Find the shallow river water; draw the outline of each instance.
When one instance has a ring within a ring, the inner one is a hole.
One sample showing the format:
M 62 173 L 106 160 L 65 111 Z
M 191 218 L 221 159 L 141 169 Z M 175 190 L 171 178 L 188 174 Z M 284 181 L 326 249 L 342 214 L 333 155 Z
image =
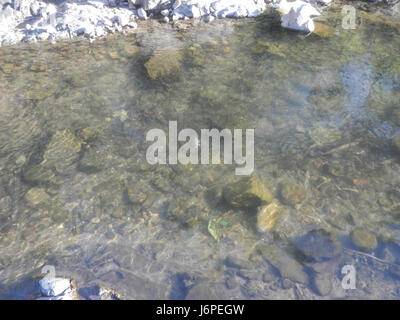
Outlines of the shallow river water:
M 229 299 L 400 298 L 400 178 L 399 163 L 400 141 L 396 143 L 400 122 L 400 25 L 365 13 L 357 15 L 357 29 L 341 29 L 340 7 L 332 6 L 320 21 L 322 31 L 306 36 L 282 30 L 275 15 L 268 12 L 255 19 L 216 21 L 210 24 L 188 21 L 171 26 L 152 21 L 142 24 L 134 34 L 113 36 L 90 43 L 86 41 L 22 45 L 0 48 L 0 298 L 31 299 L 37 297 L 37 283 L 44 265 L 54 265 L 57 275 L 76 279 L 82 297 L 95 283 L 110 287 L 131 299 L 160 299 L 213 298 Z M 257 232 L 255 210 L 233 209 L 222 198 L 222 188 L 238 180 L 234 165 L 149 165 L 146 160 L 146 133 L 153 128 L 168 130 L 168 122 L 177 120 L 179 129 L 255 129 L 255 169 L 252 175 L 268 187 L 281 204 L 283 212 L 271 232 Z M 350 264 L 356 269 L 356 290 L 342 287 L 342 268 Z M 359 248 L 351 235 L 354 230 L 361 231 L 368 248 Z M 289 197 L 281 190 L 292 190 Z

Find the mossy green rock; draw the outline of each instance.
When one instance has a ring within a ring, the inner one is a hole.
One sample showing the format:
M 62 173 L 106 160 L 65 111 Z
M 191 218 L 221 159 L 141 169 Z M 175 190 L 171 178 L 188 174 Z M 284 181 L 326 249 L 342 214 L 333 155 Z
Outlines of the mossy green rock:
M 152 57 L 145 63 L 145 67 L 150 78 L 156 80 L 173 74 L 179 71 L 181 67 L 181 60 L 183 55 L 181 51 L 173 47 L 169 47 L 164 49 L 155 51 Z
M 251 177 L 247 177 L 241 179 L 233 184 L 226 186 L 223 192 L 223 197 L 227 203 L 235 207 L 251 208 L 255 208 L 261 205 L 271 203 L 274 198 L 272 194 L 258 179 Z
M 371 251 L 375 249 L 377 247 L 378 243 L 376 238 L 374 235 L 367 232 L 361 229 L 354 229 L 351 235 L 352 243 L 362 250 L 367 251 Z

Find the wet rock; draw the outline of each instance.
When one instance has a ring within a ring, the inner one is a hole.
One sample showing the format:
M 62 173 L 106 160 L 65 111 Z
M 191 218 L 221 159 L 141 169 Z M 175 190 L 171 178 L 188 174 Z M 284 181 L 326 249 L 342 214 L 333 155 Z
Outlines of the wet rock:
M 274 198 L 272 194 L 258 179 L 251 177 L 241 178 L 240 180 L 225 187 L 223 191 L 223 197 L 227 203 L 235 207 L 251 208 L 255 208 L 261 205 L 271 203 Z
M 283 202 L 290 205 L 294 205 L 303 201 L 306 197 L 306 191 L 304 186 L 300 184 L 295 182 L 290 181 L 282 184 L 280 192 Z
M 24 198 L 27 203 L 32 207 L 36 207 L 39 205 L 49 203 L 51 198 L 50 197 L 45 191 L 43 188 L 32 188 L 26 193 Z
M 341 250 L 341 246 L 340 241 L 329 233 L 321 229 L 313 230 L 301 237 L 294 240 L 293 244 L 305 257 L 307 261 L 318 262 L 325 260 L 331 259 L 336 257 L 340 254 Z
M 269 205 L 263 206 L 258 209 L 257 218 L 257 230 L 262 233 L 269 231 L 273 229 L 277 220 L 281 215 L 283 212 L 283 208 L 279 201 L 275 199 Z
M 376 237 L 372 234 L 365 231 L 361 229 L 355 229 L 351 234 L 351 239 L 354 245 L 355 245 L 360 249 L 364 251 L 370 251 L 375 250 L 378 244 Z
M 285 252 L 281 249 L 268 247 L 261 245 L 257 247 L 257 249 L 264 259 L 268 261 L 280 274 L 282 278 L 286 278 L 295 282 L 306 284 L 308 283 L 308 279 L 307 275 L 303 269 L 302 265 L 297 261 L 291 257 Z
M 181 66 L 182 52 L 174 47 L 169 47 L 164 49 L 155 51 L 152 57 L 145 63 L 145 67 L 150 78 L 156 80 L 176 73 L 180 70 Z
M 316 273 L 313 279 L 313 285 L 315 290 L 319 295 L 324 296 L 328 295 L 332 290 L 332 273 Z

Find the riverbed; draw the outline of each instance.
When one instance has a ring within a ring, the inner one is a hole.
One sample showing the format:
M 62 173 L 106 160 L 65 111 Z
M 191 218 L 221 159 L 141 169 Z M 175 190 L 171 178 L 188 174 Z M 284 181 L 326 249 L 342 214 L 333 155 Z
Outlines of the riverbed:
M 399 298 L 400 254 L 400 182 L 399 163 L 400 85 L 399 24 L 392 19 L 358 9 L 356 29 L 344 30 L 341 23 L 341 4 L 334 4 L 317 20 L 319 31 L 307 36 L 282 29 L 277 14 L 269 10 L 254 19 L 204 21 L 194 20 L 165 24 L 152 20 L 142 22 L 134 33 L 111 35 L 91 43 L 86 40 L 63 41 L 56 43 L 21 44 L 0 48 L 0 298 L 35 299 L 38 295 L 37 281 L 43 277 L 41 271 L 44 265 L 53 265 L 58 276 L 76 279 L 81 297 L 86 298 L 87 288 L 100 284 L 115 290 L 128 299 L 172 299 L 199 298 L 244 299 Z M 255 210 L 230 207 L 222 197 L 224 188 L 238 180 L 234 165 L 150 165 L 146 160 L 146 133 L 155 127 L 168 131 L 169 121 L 177 121 L 179 129 L 255 129 L 255 168 L 252 175 L 269 189 L 282 206 L 282 213 L 271 232 L 257 232 Z M 349 290 L 342 286 L 342 267 L 353 265 L 357 273 L 357 289 Z M 354 239 L 354 230 L 363 231 L 365 243 L 359 247 Z M 335 255 L 323 254 L 333 246 Z M 281 190 L 296 190 L 286 197 Z M 313 238 L 323 245 L 313 247 Z

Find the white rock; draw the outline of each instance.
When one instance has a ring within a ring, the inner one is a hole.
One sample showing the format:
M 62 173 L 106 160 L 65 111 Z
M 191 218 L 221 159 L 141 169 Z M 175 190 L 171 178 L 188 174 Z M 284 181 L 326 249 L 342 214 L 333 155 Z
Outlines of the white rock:
M 204 21 L 207 22 L 211 22 L 215 20 L 215 17 L 211 15 L 208 15 L 204 17 Z
M 145 10 L 143 8 L 139 8 L 137 11 L 137 13 L 140 19 L 143 20 L 147 20 L 147 14 Z
M 58 278 L 47 279 L 46 278 L 39 281 L 40 289 L 41 293 L 46 296 L 49 297 L 59 296 L 68 290 L 72 290 L 71 285 L 70 279 Z
M 282 27 L 289 29 L 294 30 L 305 32 L 313 32 L 315 28 L 314 22 L 313 22 L 312 18 L 314 15 L 310 16 L 311 11 L 305 6 L 300 6 L 297 10 L 292 7 L 288 13 L 281 17 Z
M 302 7 L 303 13 L 303 15 L 310 17 L 315 17 L 320 15 L 319 11 L 316 9 L 310 4 L 304 1 L 298 0 L 297 0 L 293 2 L 289 2 L 285 0 L 281 0 L 277 7 L 278 11 L 283 15 L 284 15 L 288 14 L 291 10 L 292 9 L 296 12 L 298 12 Z
M 168 9 L 164 9 L 166 10 L 163 10 L 160 12 L 162 16 L 167 17 L 171 14 L 170 13 Z
M 36 1 L 32 2 L 32 3 L 30 7 L 30 11 L 33 16 L 37 16 L 38 15 L 40 10 L 40 6 L 38 2 Z
M 168 23 L 169 21 L 169 20 L 168 16 L 164 16 L 162 19 L 162 20 L 164 23 Z

